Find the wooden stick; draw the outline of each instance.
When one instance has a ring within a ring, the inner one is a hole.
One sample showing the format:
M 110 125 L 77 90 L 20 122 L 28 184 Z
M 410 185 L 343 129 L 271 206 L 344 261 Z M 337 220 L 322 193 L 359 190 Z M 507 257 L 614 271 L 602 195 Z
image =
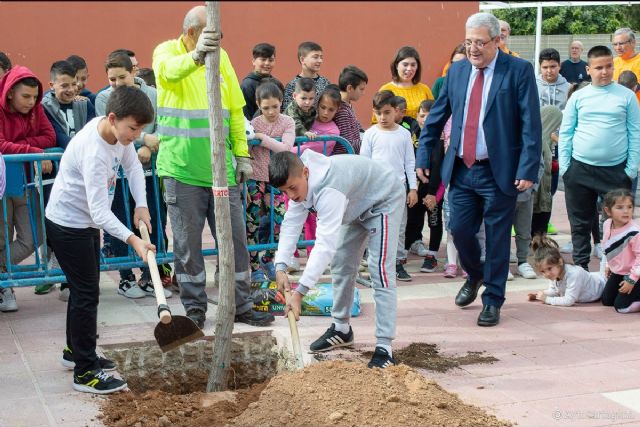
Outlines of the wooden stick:
M 294 314 L 292 310 L 289 310 L 288 315 L 287 314 L 292 340 L 292 344 L 294 353 L 296 360 L 296 367 L 300 369 L 304 368 L 304 363 L 302 355 L 302 351 L 299 336 L 296 319 Z M 291 298 L 290 291 L 284 291 L 286 303 L 288 306 Z
M 235 272 L 234 251 L 231 230 L 231 223 L 226 161 L 226 146 L 223 131 L 223 124 L 220 83 L 220 54 L 219 49 L 209 53 L 205 56 L 206 77 L 209 109 L 210 137 L 212 149 L 212 157 L 214 209 L 216 232 L 216 241 L 220 271 L 219 278 L 219 303 L 217 313 L 213 347 L 212 368 L 209 375 L 207 386 L 207 392 L 226 390 L 230 363 L 231 338 L 234 324 L 235 310 L 235 301 L 234 286 Z M 219 1 L 206 2 L 207 16 L 207 28 L 220 32 Z
M 168 307 L 157 265 L 156 258 L 154 252 L 148 250 L 147 255 L 147 262 L 152 279 L 157 305 L 160 306 Z M 143 240 L 150 244 L 150 236 L 146 225 L 143 221 L 139 221 L 138 227 Z M 171 322 L 171 312 L 167 309 L 163 309 L 159 311 L 160 323 L 167 324 Z

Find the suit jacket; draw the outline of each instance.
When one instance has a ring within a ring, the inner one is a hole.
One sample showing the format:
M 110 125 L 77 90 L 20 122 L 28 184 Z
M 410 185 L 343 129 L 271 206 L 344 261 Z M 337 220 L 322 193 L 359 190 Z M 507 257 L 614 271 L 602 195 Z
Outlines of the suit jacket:
M 515 178 L 537 182 L 541 155 L 541 123 L 538 93 L 533 67 L 525 60 L 511 56 L 499 51 L 485 109 L 485 114 L 482 124 L 489 157 L 491 170 L 500 190 L 507 195 L 517 195 L 518 191 L 514 185 Z M 446 122 L 452 116 L 450 144 L 442 164 L 441 174 L 444 185 L 449 185 L 464 126 L 463 119 L 467 88 L 472 68 L 471 63 L 466 59 L 452 64 L 449 69 L 439 96 L 431 110 L 421 133 L 417 153 L 416 167 L 429 169 L 430 165 L 430 152 L 439 139 Z

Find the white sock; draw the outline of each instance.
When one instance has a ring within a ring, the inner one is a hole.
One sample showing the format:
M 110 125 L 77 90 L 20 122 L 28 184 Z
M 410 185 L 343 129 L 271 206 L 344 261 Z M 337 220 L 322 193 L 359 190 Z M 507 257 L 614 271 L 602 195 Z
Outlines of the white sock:
M 376 344 L 376 347 L 380 347 L 384 349 L 388 352 L 389 356 L 392 357 L 392 347 L 390 345 Z
M 450 264 L 456 265 L 458 256 L 457 250 L 454 244 L 452 236 L 448 235 L 447 240 L 446 246 L 447 252 L 447 263 Z
M 350 328 L 350 324 L 348 323 L 343 324 L 337 323 L 334 322 L 333 324 L 335 330 L 341 333 L 346 334 L 349 332 Z

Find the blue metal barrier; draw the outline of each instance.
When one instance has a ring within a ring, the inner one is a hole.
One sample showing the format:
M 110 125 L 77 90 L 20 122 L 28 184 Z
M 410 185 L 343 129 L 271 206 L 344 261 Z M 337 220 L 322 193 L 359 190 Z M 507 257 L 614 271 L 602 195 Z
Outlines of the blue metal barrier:
M 41 174 L 34 174 L 34 164 L 41 171 L 43 161 L 49 160 L 55 164 L 56 170 L 62 155 L 62 149 L 51 149 L 42 154 L 4 155 L 7 173 L 7 191 L 1 200 L 4 232 L 5 256 L 0 263 L 6 265 L 6 272 L 0 270 L 0 287 L 19 287 L 46 284 L 62 283 L 67 280 L 60 268 L 49 268 L 47 261 L 49 257 L 47 245 L 40 242 L 46 242 L 46 230 L 44 226 L 45 213 L 43 192 L 46 185 L 52 185 L 53 179 L 43 180 Z M 36 249 L 33 263 L 16 265 L 11 263 L 10 243 L 14 232 L 10 232 L 7 214 L 7 198 L 26 196 L 30 226 Z M 106 258 L 101 255 L 100 271 L 111 271 L 131 268 L 142 267 L 146 265 L 129 246 L 128 256 Z M 159 214 L 153 231 L 159 233 L 156 258 L 158 264 L 173 263 L 173 253 L 168 251 L 164 244 L 164 232 Z M 269 242 L 267 243 L 247 246 L 249 251 L 277 250 L 274 235 L 274 204 L 271 202 Z M 347 140 L 338 136 L 317 136 L 314 141 L 323 142 L 323 154 L 327 155 L 327 142 L 332 141 L 343 146 L 349 154 L 354 154 L 353 149 Z M 155 155 L 151 167 L 156 211 L 160 212 L 160 183 L 156 172 Z M 128 229 L 132 229 L 128 189 L 125 177 L 120 174 L 123 183 L 124 201 Z M 312 142 L 306 137 L 296 137 L 295 144 L 299 154 L 305 143 Z M 203 256 L 217 255 L 217 248 L 202 248 Z M 299 240 L 298 248 L 314 245 L 314 240 Z M 260 140 L 250 140 L 249 145 L 260 145 Z M 270 197 L 281 192 L 271 187 Z M 41 230 L 41 239 L 38 239 L 38 226 Z M 246 197 L 242 198 L 246 209 Z

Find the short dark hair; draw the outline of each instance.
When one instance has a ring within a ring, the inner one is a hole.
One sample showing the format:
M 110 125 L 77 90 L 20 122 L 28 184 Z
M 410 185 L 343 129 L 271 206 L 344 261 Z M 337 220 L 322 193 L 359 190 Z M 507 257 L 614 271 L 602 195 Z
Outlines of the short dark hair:
M 626 70 L 621 72 L 618 78 L 618 83 L 621 85 L 626 87 L 631 90 L 635 91 L 636 87 L 638 84 L 638 80 L 636 74 L 630 70 Z
M 384 90 L 378 92 L 374 95 L 372 104 L 375 110 L 379 110 L 386 105 L 392 106 L 393 108 L 397 107 L 396 97 L 392 91 L 388 90 Z
M 289 151 L 282 151 L 284 152 L 272 153 L 269 165 L 269 182 L 272 186 L 279 187 L 285 185 L 291 175 L 298 175 L 304 166 L 304 165 L 297 155 Z
M 69 62 L 65 60 L 61 60 L 53 63 L 50 69 L 50 79 L 53 83 L 57 76 L 62 75 L 66 75 L 71 77 L 75 77 L 77 73 L 76 68 Z
M 606 46 L 600 45 L 596 45 L 589 50 L 587 56 L 588 59 L 601 57 L 612 56 L 613 56 L 612 51 Z
M 398 64 L 405 59 L 410 58 L 414 58 L 417 63 L 417 67 L 415 75 L 412 79 L 412 83 L 415 84 L 419 83 L 421 79 L 421 62 L 419 54 L 416 49 L 410 46 L 403 46 L 397 51 L 395 56 L 390 66 L 393 81 L 397 83 L 400 79 L 397 69 Z
M 433 100 L 425 99 L 420 103 L 418 111 L 423 110 L 421 111 L 429 112 L 435 103 L 435 101 Z
M 134 57 L 135 55 L 135 54 L 132 50 L 126 49 L 116 49 L 110 53 L 110 55 L 115 54 L 123 54 L 128 56 L 129 57 Z
M 347 65 L 349 66 L 344 67 L 339 76 L 338 82 L 338 86 L 340 91 L 347 91 L 347 88 L 350 84 L 354 89 L 362 83 L 368 83 L 368 78 L 365 72 L 357 67 L 352 65 Z
M 74 54 L 66 58 L 66 61 L 70 62 L 74 67 L 78 71 L 84 69 L 88 69 L 85 59 L 80 56 Z
M 559 52 L 555 49 L 551 48 L 546 48 L 541 51 L 539 55 L 539 64 L 542 64 L 543 60 L 556 61 L 559 65 L 560 61 L 560 56 Z
M 112 68 L 124 68 L 131 73 L 133 70 L 133 65 L 131 60 L 129 56 L 121 52 L 111 53 L 108 57 L 105 63 L 105 72 Z
M 154 109 L 148 96 L 141 90 L 135 87 L 125 86 L 115 87 L 108 99 L 105 111 L 105 116 L 113 112 L 118 119 L 123 119 L 127 117 L 131 117 L 139 124 L 150 124 L 154 119 Z
M 396 95 L 395 98 L 396 107 L 400 108 L 401 107 L 407 108 L 407 102 L 405 98 L 401 96 Z
M 263 80 L 257 87 L 255 92 L 256 102 L 259 104 L 262 100 L 271 98 L 275 98 L 282 102 L 283 100 L 283 91 L 275 82 L 272 78 L 265 81 Z
M 312 51 L 322 51 L 322 47 L 318 44 L 314 42 L 310 41 L 306 41 L 301 43 L 300 43 L 298 47 L 298 61 L 299 59 L 299 62 L 301 57 L 305 57 Z
M 298 93 L 302 91 L 307 92 L 313 91 L 315 92 L 316 91 L 316 87 L 315 82 L 313 79 L 307 77 L 303 77 L 296 80 L 294 90 L 295 93 Z
M 252 51 L 253 59 L 260 58 L 269 58 L 276 55 L 276 47 L 268 43 L 260 43 L 255 45 Z
M 4 69 L 6 71 L 5 72 L 10 70 L 12 68 L 12 64 L 9 58 L 4 52 L 0 52 L 0 68 Z
M 338 86 L 334 84 L 330 84 L 326 86 L 326 87 L 319 97 L 319 101 L 324 98 L 327 98 L 331 100 L 335 103 L 336 107 L 339 107 L 342 99 L 341 96 L 340 91 Z
M 149 68 L 140 68 L 137 73 L 136 76 L 144 80 L 147 85 L 152 87 L 156 87 L 155 73 L 154 73 L 153 69 Z
M 15 85 L 20 84 L 30 87 L 40 87 L 40 84 L 36 77 L 27 77 L 17 81 Z

